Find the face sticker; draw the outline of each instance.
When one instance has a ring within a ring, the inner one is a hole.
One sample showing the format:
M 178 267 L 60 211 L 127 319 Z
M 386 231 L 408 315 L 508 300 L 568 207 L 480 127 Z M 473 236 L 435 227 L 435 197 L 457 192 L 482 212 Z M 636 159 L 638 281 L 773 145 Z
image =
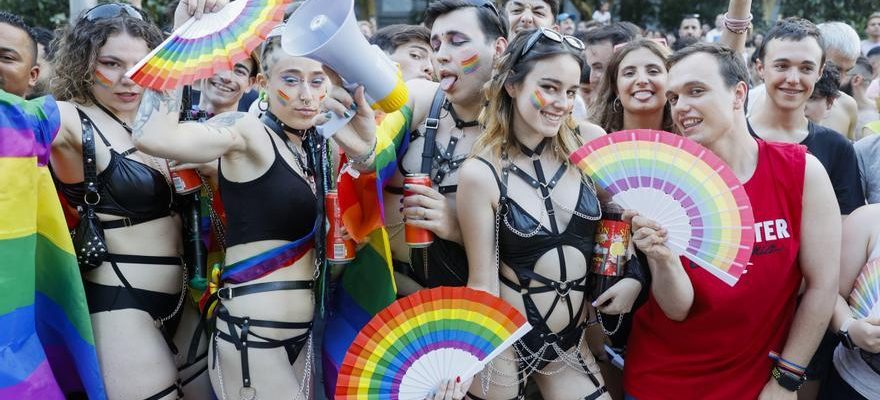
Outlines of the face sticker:
M 535 90 L 529 97 L 530 102 L 535 109 L 540 110 L 545 107 L 548 102 L 543 96 L 539 90 Z
M 100 71 L 96 70 L 95 71 L 95 83 L 96 83 L 101 86 L 107 88 L 109 88 L 113 86 L 113 81 L 105 76 Z
M 286 107 L 290 102 L 290 98 L 285 92 L 281 90 L 277 90 L 277 94 L 278 94 L 281 105 Z
M 472 56 L 468 57 L 461 62 L 462 69 L 465 74 L 471 74 L 479 70 L 480 66 L 480 59 L 478 53 L 474 53 Z

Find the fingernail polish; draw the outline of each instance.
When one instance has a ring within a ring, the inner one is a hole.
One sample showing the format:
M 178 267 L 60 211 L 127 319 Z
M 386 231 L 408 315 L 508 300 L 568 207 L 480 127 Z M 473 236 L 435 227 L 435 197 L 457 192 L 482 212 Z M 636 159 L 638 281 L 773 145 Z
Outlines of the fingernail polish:
M 455 381 L 456 383 L 460 383 L 461 381 L 461 380 L 460 376 L 457 376 Z
M 351 117 L 351 113 L 349 111 L 345 111 L 343 114 L 343 117 L 347 119 Z
M 410 189 L 410 185 L 408 184 L 404 184 L 403 187 L 403 189 Z
M 332 112 L 327 112 L 323 115 L 328 119 L 331 119 L 333 115 Z

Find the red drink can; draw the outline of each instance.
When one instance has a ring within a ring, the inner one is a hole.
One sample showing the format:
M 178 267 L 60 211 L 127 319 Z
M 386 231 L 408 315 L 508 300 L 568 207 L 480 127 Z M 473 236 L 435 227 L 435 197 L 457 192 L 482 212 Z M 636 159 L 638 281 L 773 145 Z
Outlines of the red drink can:
M 354 241 L 350 239 L 347 240 L 343 238 L 342 229 L 341 212 L 338 200 L 338 194 L 336 190 L 329 190 L 325 196 L 325 210 L 329 223 L 329 227 L 326 240 L 326 258 L 329 263 L 337 264 L 348 263 L 354 259 L 356 247 Z
M 630 225 L 622 220 L 622 209 L 614 203 L 609 203 L 603 209 L 603 217 L 599 222 L 595 235 L 595 243 L 594 252 L 590 265 L 590 270 L 594 275 L 595 283 L 594 298 L 599 295 L 622 278 L 624 274 L 631 233 Z
M 427 229 L 411 226 L 408 222 L 405 226 L 405 240 L 408 245 L 413 248 L 424 248 L 433 243 L 433 232 Z M 413 186 L 417 185 L 422 186 L 431 187 L 432 184 L 430 176 L 426 174 L 410 174 L 405 177 L 404 182 L 404 188 L 408 185 Z M 412 195 L 412 192 L 405 189 L 403 193 L 404 197 Z
M 171 173 L 171 177 L 176 193 L 181 195 L 188 194 L 198 191 L 201 187 L 202 181 L 197 172 L 192 169 L 185 169 L 187 170 L 173 171 Z

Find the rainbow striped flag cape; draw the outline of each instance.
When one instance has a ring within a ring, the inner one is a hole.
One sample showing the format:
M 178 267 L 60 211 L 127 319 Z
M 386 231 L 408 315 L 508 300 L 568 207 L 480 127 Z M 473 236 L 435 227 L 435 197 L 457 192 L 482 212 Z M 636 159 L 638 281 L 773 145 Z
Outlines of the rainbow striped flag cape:
M 47 97 L 29 101 L 0 90 L 0 261 L 0 371 L 0 399 L 65 399 L 65 393 L 84 390 L 92 400 L 106 398 L 95 348 L 93 334 L 83 287 L 70 237 L 53 182 L 47 167 L 51 143 L 60 128 L 60 115 L 54 99 Z
M 343 222 L 349 233 L 358 240 L 366 238 L 368 243 L 357 252 L 355 260 L 346 266 L 332 299 L 332 308 L 327 318 L 322 351 L 325 394 L 327 398 L 332 398 L 335 391 L 336 379 L 347 350 L 363 326 L 376 314 L 394 301 L 397 293 L 393 275 L 392 259 L 387 232 L 384 228 L 384 211 L 382 197 L 383 188 L 396 172 L 398 159 L 403 156 L 408 146 L 412 119 L 412 110 L 407 106 L 385 116 L 377 131 L 376 173 L 362 174 L 356 180 L 348 174 L 341 174 L 338 186 L 339 199 Z

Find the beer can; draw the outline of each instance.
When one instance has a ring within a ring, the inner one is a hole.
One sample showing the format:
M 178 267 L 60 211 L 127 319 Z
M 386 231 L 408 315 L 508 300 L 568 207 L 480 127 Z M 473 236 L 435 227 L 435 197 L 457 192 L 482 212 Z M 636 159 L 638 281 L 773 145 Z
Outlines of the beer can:
M 325 209 L 329 225 L 326 242 L 326 258 L 329 263 L 337 264 L 348 263 L 354 259 L 356 247 L 354 241 L 350 239 L 347 240 L 343 238 L 342 229 L 341 211 L 339 205 L 338 198 L 338 194 L 336 190 L 329 190 L 325 196 Z
M 197 172 L 192 169 L 185 169 L 187 170 L 171 171 L 171 177 L 176 193 L 181 195 L 193 193 L 201 188 L 202 181 Z
M 408 245 L 413 248 L 422 248 L 427 247 L 433 243 L 433 232 L 423 228 L 413 226 L 407 222 L 405 225 L 405 240 Z M 426 174 L 409 174 L 404 179 L 404 187 L 417 185 L 431 187 L 432 184 L 430 176 Z M 413 194 L 410 190 L 404 189 L 404 197 L 409 196 Z
M 614 203 L 609 203 L 603 207 L 603 218 L 599 221 L 595 235 L 593 256 L 590 263 L 590 271 L 593 275 L 594 285 L 594 298 L 598 297 L 604 291 L 621 279 L 625 272 L 624 268 L 627 260 L 627 252 L 631 238 L 631 232 L 630 225 L 622 220 L 622 209 Z

